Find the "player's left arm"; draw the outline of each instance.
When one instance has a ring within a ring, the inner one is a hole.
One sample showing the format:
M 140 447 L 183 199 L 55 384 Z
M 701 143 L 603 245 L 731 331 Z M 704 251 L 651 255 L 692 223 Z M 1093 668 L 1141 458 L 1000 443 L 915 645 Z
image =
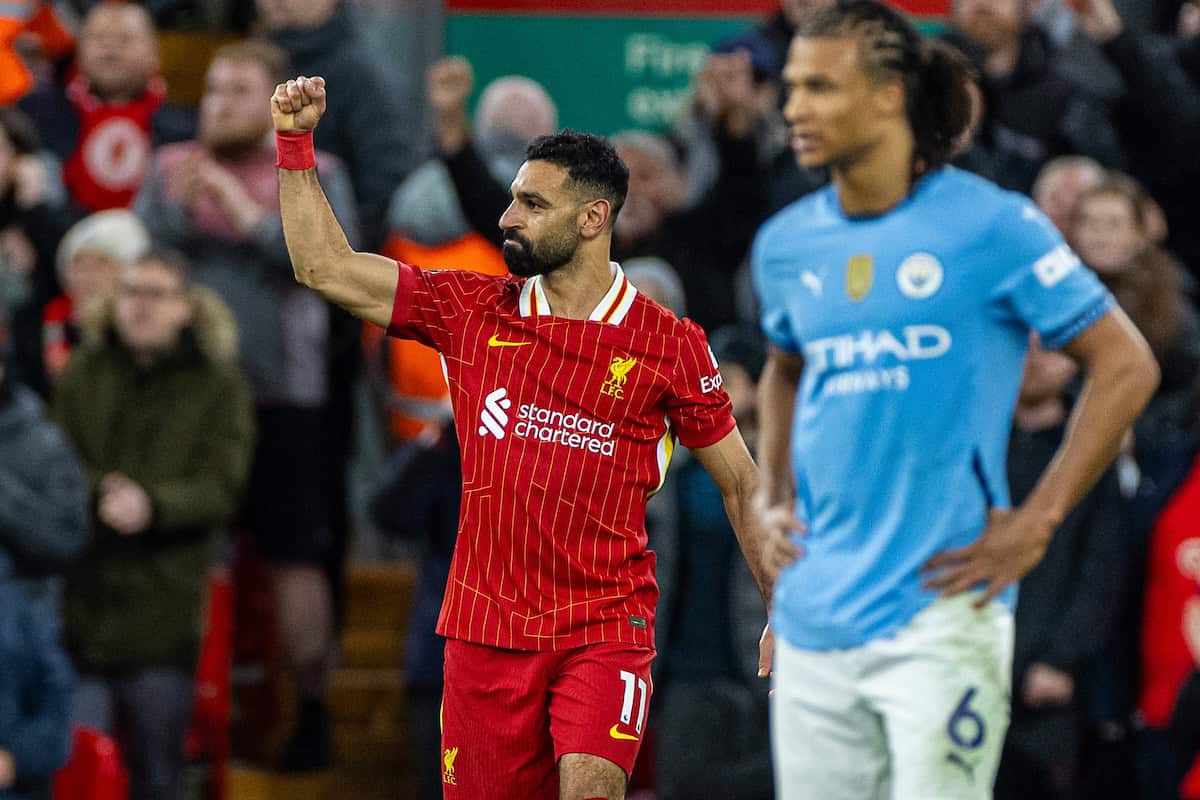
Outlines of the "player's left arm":
M 1122 437 L 1149 400 L 1159 383 L 1159 368 L 1144 339 L 1121 309 L 1114 307 L 1072 339 L 1063 349 L 1080 363 L 1087 379 L 1073 412 L 1062 444 L 1025 503 L 1015 510 L 993 510 L 983 535 L 970 546 L 937 554 L 925 567 L 934 574 L 926 582 L 926 587 L 939 590 L 945 595 L 954 595 L 981 585 L 986 587 L 976 606 L 983 607 L 1006 586 L 1022 577 L 1040 561 L 1053 534 L 1069 512 L 1100 477 L 1117 454 Z
M 773 585 L 781 568 L 795 558 L 775 554 L 751 509 L 758 486 L 758 470 L 737 427 L 713 445 L 693 449 L 692 453 L 705 468 L 720 489 L 727 514 L 740 546 L 767 606 L 770 606 Z

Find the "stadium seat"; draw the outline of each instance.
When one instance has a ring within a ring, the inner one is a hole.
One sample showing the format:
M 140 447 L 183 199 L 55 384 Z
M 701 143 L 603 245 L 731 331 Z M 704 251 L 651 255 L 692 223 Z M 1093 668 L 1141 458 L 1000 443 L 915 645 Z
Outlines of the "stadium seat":
M 126 800 L 128 793 L 128 779 L 117 746 L 113 740 L 104 734 L 89 728 L 77 726 L 73 729 L 72 752 L 67 764 L 55 774 L 53 794 L 55 800 Z

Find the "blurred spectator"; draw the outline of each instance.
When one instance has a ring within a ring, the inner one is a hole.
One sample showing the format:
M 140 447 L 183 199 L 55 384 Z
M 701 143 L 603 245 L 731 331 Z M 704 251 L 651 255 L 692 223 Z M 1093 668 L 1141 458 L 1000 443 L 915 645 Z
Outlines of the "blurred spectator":
M 78 459 L 60 430 L 46 420 L 41 400 L 27 388 L 13 382 L 6 367 L 12 361 L 10 328 L 4 311 L 0 308 L 0 572 L 4 582 L 17 584 L 30 599 L 53 609 L 57 606 L 58 576 L 86 545 L 89 535 L 87 489 Z
M 682 283 L 675 269 L 663 259 L 652 257 L 638 257 L 627 260 L 622 266 L 626 276 L 638 291 L 674 313 L 676 317 L 681 319 L 686 316 L 686 300 Z
M 1160 387 L 1134 426 L 1133 451 L 1139 476 L 1135 492 L 1127 503 L 1127 558 L 1132 584 L 1110 601 L 1124 617 L 1119 640 L 1109 659 L 1113 718 L 1120 719 L 1120 711 L 1133 704 L 1137 665 L 1131 662 L 1139 636 L 1142 642 L 1141 710 L 1148 726 L 1137 734 L 1138 757 L 1149 798 L 1168 797 L 1180 776 L 1168 777 L 1178 765 L 1161 706 L 1175 697 L 1171 666 L 1178 643 L 1178 624 L 1164 626 L 1163 617 L 1174 613 L 1181 578 L 1192 581 L 1191 592 L 1195 590 L 1195 576 L 1186 562 L 1172 560 L 1187 532 L 1161 524 L 1200 448 L 1200 321 L 1180 289 L 1183 274 L 1178 264 L 1154 241 L 1156 229 L 1162 225 L 1157 205 L 1136 182 L 1126 176 L 1110 173 L 1097 185 L 1081 194 L 1073 214 L 1072 239 L 1081 257 L 1100 275 L 1151 345 L 1163 373 Z M 1159 791 L 1148 787 L 1161 780 Z M 1138 614 L 1144 592 L 1145 608 Z
M 673 590 L 660 595 L 658 640 L 662 659 L 658 721 L 660 733 L 657 771 L 657 796 L 662 800 L 688 800 L 701 797 L 768 800 L 774 796 L 767 727 L 767 683 L 757 677 L 757 638 L 767 620 L 761 597 L 744 561 L 738 556 L 736 538 L 726 519 L 719 491 L 696 461 L 676 454 L 678 526 L 674 541 L 661 539 L 656 548 L 661 563 L 675 560 Z M 741 431 L 752 448 L 756 433 L 756 385 L 764 363 L 765 343 L 754 324 L 718 328 L 709 339 Z
M 377 251 L 384 241 L 386 212 L 394 190 L 418 162 L 417 133 L 421 129 L 415 98 L 405 98 L 394 80 L 377 64 L 369 60 L 367 47 L 351 12 L 338 0 L 256 0 L 259 18 L 271 39 L 288 53 L 293 71 L 306 76 L 322 76 L 331 88 L 326 111 L 315 133 L 315 145 L 339 157 L 349 171 L 360 215 L 364 248 Z
M 259 435 L 243 519 L 254 535 L 258 553 L 273 567 L 275 603 L 284 655 L 300 687 L 302 706 L 297 738 L 289 746 L 285 761 L 292 765 L 322 764 L 329 759 L 328 722 L 323 700 L 334 647 L 333 590 L 324 569 L 340 557 L 345 523 L 341 521 L 345 487 L 342 427 L 331 419 L 331 386 L 339 380 L 331 371 L 330 309 L 320 296 L 295 282 L 280 219 L 269 97 L 288 70 L 284 52 L 269 42 L 252 40 L 219 48 L 211 62 L 201 103 L 199 140 L 166 146 L 157 152 L 135 207 L 154 237 L 182 250 L 192 260 L 195 280 L 216 290 L 232 311 L 239 328 L 239 359 L 254 392 Z M 354 240 L 356 214 L 346 172 L 334 158 L 318 153 L 323 185 L 335 213 Z
M 686 207 L 686 180 L 675 150 L 664 137 L 637 131 L 615 135 L 611 140 L 630 171 L 628 196 L 614 227 L 613 254 L 618 261 L 640 256 L 657 256 L 679 267 L 694 320 L 708 329 L 736 319 L 734 276 L 742 263 L 755 230 L 767 211 L 767 175 L 759 160 L 753 133 L 762 112 L 754 86 L 750 61 L 743 54 L 730 54 L 721 62 L 714 110 L 720 174 L 712 190 L 694 207 Z M 431 96 L 439 145 L 469 225 L 499 247 L 504 239 L 497 222 L 511 200 L 508 190 L 489 173 L 472 141 L 466 109 L 472 79 L 469 65 L 462 59 L 448 59 L 438 66 Z
M 21 107 L 35 120 L 48 148 L 63 161 L 64 182 L 74 203 L 85 212 L 129 206 L 144 176 L 152 146 L 189 137 L 194 129 L 192 115 L 165 102 L 166 86 L 160 75 L 154 26 L 145 8 L 132 3 L 101 2 L 88 13 L 80 34 L 76 66 L 65 87 L 51 83 L 40 86 L 21 101 Z
M 720 155 L 715 135 L 720 129 L 720 117 L 726 104 L 723 98 L 740 80 L 733 56 L 749 60 L 753 85 L 752 96 L 757 118 L 753 133 L 760 164 L 767 166 L 767 216 L 824 185 L 829 180 L 825 169 L 801 169 L 791 148 L 791 137 L 781 112 L 783 89 L 781 73 L 787 42 L 777 43 L 764 37 L 761 29 L 717 43 L 712 54 L 696 77 L 693 99 L 669 135 L 681 143 L 688 180 L 688 205 L 694 204 L 712 190 L 720 174 Z M 808 7 L 824 5 L 826 0 L 807 0 L 784 5 L 797 18 Z M 782 12 L 772 20 L 787 20 Z
M 1109 114 L 1103 103 L 1084 88 L 1063 77 L 1057 65 L 1057 55 L 1048 36 L 1027 19 L 1023 0 L 952 0 L 951 29 L 944 38 L 962 51 L 980 72 L 985 112 L 978 136 L 979 145 L 989 150 L 997 184 L 1028 193 L 1042 164 L 1056 155 L 1083 154 L 1112 167 L 1120 163 L 1121 151 Z
M 65 29 L 54 8 L 55 4 L 50 0 L 10 0 L 0 7 L 0 106 L 11 104 L 25 96 L 33 87 L 33 78 L 24 61 L 18 47 L 18 40 L 35 39 L 41 54 L 51 58 L 61 57 L 74 44 L 72 35 Z
M 340 0 L 255 0 L 260 22 L 271 39 L 288 53 L 293 71 L 306 76 L 322 76 L 333 89 L 328 95 L 328 105 L 315 134 L 315 145 L 340 158 L 349 174 L 363 248 L 377 253 L 384 243 L 386 213 L 393 192 L 420 160 L 417 144 L 421 129 L 420 102 L 372 58 L 369 45 L 347 2 Z M 339 307 L 329 305 L 328 394 L 322 427 L 329 447 L 324 456 L 325 474 L 322 485 L 332 488 L 332 541 L 323 564 L 333 593 L 335 623 L 340 628 L 344 603 L 343 581 L 345 543 L 349 537 L 346 473 L 355 436 L 355 407 L 353 391 L 362 374 L 361 322 Z M 325 721 L 319 705 L 308 704 L 310 724 L 302 724 L 301 729 L 318 731 Z M 328 194 L 328 170 L 322 170 L 323 183 Z M 320 754 L 311 759 L 297 755 L 297 761 L 322 760 Z M 351 220 L 337 213 L 344 229 Z M 325 737 L 313 735 L 307 741 L 320 742 Z M 300 739 L 298 752 L 306 746 Z
M 487 85 L 481 94 L 474 120 L 474 141 L 478 154 L 495 180 L 505 185 L 510 183 L 524 159 L 525 147 L 535 138 L 557 130 L 557 110 L 552 100 L 541 85 L 527 78 L 515 75 L 498 78 Z M 420 166 L 395 190 L 387 219 L 391 235 L 425 248 L 436 248 L 455 243 L 468 236 L 475 236 L 465 218 L 450 175 L 440 159 L 433 159 Z M 447 97 L 443 94 L 445 70 L 456 63 L 469 68 L 461 59 L 446 59 L 431 67 L 428 76 L 428 95 L 432 106 L 438 110 L 445 102 L 460 103 L 457 94 Z M 498 249 L 493 249 L 501 272 L 506 271 Z
M 1200 461 L 1197 461 L 1184 481 L 1162 509 L 1150 537 L 1140 644 L 1140 687 L 1137 705 L 1140 728 L 1137 735 L 1139 800 L 1180 800 L 1180 785 L 1194 754 L 1194 741 L 1181 738 L 1169 728 L 1182 688 L 1196 667 L 1185 633 L 1186 611 L 1195 601 L 1200 574 L 1200 542 L 1195 523 L 1200 517 Z
M 4 573 L 4 557 L 0 552 L 0 796 L 6 800 L 38 800 L 49 797 L 54 772 L 66 763 L 71 745 L 70 707 L 74 675 L 58 640 L 59 626 L 47 608 L 30 600 Z
M 58 641 L 61 628 L 55 616 L 57 575 L 86 545 L 89 530 L 86 484 L 78 461 L 59 429 L 45 421 L 40 400 L 27 389 L 16 385 L 7 375 L 10 339 L 4 310 L 0 307 L 0 797 L 21 800 L 48 797 L 52 773 L 65 762 L 70 746 L 70 706 L 75 677 Z
M 41 308 L 57 291 L 53 265 L 54 253 L 62 234 L 65 218 L 52 202 L 57 189 L 61 194 L 57 176 L 38 152 L 39 142 L 31 120 L 15 108 L 0 108 L 0 308 L 12 317 L 14 355 L 10 365 L 10 378 L 45 394 L 46 386 L 41 355 Z
M 1157 204 L 1133 178 L 1112 172 L 1101 183 L 1082 194 L 1075 207 L 1072 239 L 1081 258 L 1098 274 L 1145 337 L 1159 363 L 1163 376 L 1158 390 L 1134 427 L 1139 452 L 1163 443 L 1185 441 L 1200 444 L 1200 318 L 1181 290 L 1182 268 L 1152 237 L 1157 217 Z
M 830 4 L 833 0 L 781 0 L 778 10 L 770 16 L 750 33 L 733 40 L 743 44 L 746 48 L 756 52 L 762 50 L 763 68 L 769 71 L 769 78 L 776 83 L 780 83 L 782 70 L 795 32 L 802 18 L 814 9 Z M 716 48 L 717 52 L 730 52 L 720 45 Z
M 440 159 L 432 159 L 415 170 L 395 191 L 388 217 L 389 237 L 383 254 L 428 269 L 465 269 L 498 276 L 508 272 L 499 249 L 468 226 L 447 168 Z M 368 370 L 386 412 L 394 441 L 408 440 L 431 428 L 438 429 L 449 414 L 448 392 L 438 353 L 418 342 L 385 337 L 383 330 L 367 325 L 364 336 L 368 357 Z M 479 154 L 494 179 L 507 185 L 517 173 L 529 140 L 556 130 L 557 110 L 542 86 L 521 76 L 505 76 L 492 81 L 483 91 L 474 117 Z M 439 100 L 440 76 L 446 62 L 431 69 L 428 75 L 429 95 L 435 106 Z
M 11 356 L 9 331 L 4 312 L 0 309 L 0 562 L 7 581 L 17 581 L 30 598 L 54 606 L 58 574 L 82 551 L 89 537 L 87 488 L 80 463 L 61 431 L 46 420 L 40 399 L 28 389 L 11 381 L 6 370 Z
M 1194 223 L 1200 216 L 1200 161 L 1194 156 L 1200 148 L 1200 34 L 1176 40 L 1132 32 L 1124 24 L 1110 0 L 1079 0 L 1079 23 L 1087 34 L 1100 45 L 1106 57 L 1118 70 L 1127 87 L 1116 108 L 1116 125 L 1128 156 L 1128 170 L 1143 183 L 1165 211 L 1170 234 L 1168 244 L 1196 278 L 1200 278 L 1200 227 Z
M 448 578 L 457 533 L 462 485 L 459 444 L 452 422 L 447 421 L 439 428 L 401 446 L 392 455 L 371 500 L 371 517 L 388 537 L 415 539 L 419 546 L 419 577 L 405 639 L 404 669 L 409 737 L 419 800 L 436 800 L 442 797 L 440 714 L 443 678 L 443 640 L 435 631 Z
M 1072 216 L 1079 197 L 1084 192 L 1094 187 L 1103 180 L 1105 172 L 1103 167 L 1093 159 L 1083 156 L 1060 156 L 1046 163 L 1038 174 L 1032 189 L 1032 198 L 1064 237 L 1071 237 Z
M 96 537 L 79 566 L 68 571 L 65 604 L 67 646 L 81 675 L 75 705 L 75 721 L 117 736 L 129 771 L 131 800 L 174 800 L 179 797 L 184 735 L 190 718 L 205 585 L 222 526 L 235 510 L 249 467 L 254 437 L 248 390 L 235 365 L 236 332 L 229 312 L 213 293 L 190 285 L 183 256 L 168 250 L 152 250 L 121 271 L 116 297 L 96 314 L 87 336 L 56 389 L 55 416 L 79 449 L 92 489 Z
M 1109 470 L 1055 531 L 1042 561 L 1022 581 L 1017 607 L 1013 664 L 1013 710 L 996 785 L 996 800 L 1066 800 L 1073 796 L 1086 708 L 1080 686 L 1085 669 L 1108 641 L 1114 617 L 1113 599 L 1123 574 L 1120 492 L 1114 471 Z M 1074 361 L 1063 354 L 1042 349 L 1035 338 L 1027 356 L 1008 452 L 1008 473 L 1014 505 L 1024 501 L 1053 458 L 1065 434 L 1071 403 L 1069 386 L 1079 371 Z
M 149 237 L 143 225 L 133 213 L 122 209 L 114 209 L 95 213 L 76 223 L 63 238 L 58 249 L 56 271 L 63 293 L 51 300 L 42 311 L 42 336 L 41 359 L 45 375 L 55 381 L 66 368 L 71 352 L 81 339 L 83 319 L 110 300 L 114 293 L 119 272 L 143 254 L 149 248 Z

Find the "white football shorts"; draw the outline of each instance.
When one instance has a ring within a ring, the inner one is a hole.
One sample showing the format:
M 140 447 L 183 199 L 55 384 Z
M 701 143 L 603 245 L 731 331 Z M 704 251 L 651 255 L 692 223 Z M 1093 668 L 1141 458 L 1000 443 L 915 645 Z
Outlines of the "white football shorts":
M 977 592 L 934 601 L 895 636 L 848 650 L 823 651 L 801 650 L 776 639 L 771 724 L 777 799 L 782 800 L 989 800 L 992 788 L 1009 719 L 1014 616 L 1004 604 L 993 602 L 983 610 L 974 610 Z

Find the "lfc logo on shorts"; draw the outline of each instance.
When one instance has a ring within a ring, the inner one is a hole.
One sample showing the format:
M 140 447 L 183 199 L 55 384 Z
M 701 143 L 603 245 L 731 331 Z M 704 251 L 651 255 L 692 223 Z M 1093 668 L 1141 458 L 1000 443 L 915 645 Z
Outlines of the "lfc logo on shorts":
M 632 357 L 623 358 L 619 356 L 613 358 L 609 366 L 610 376 L 602 385 L 600 391 L 601 395 L 613 397 L 617 399 L 624 399 L 623 388 L 628 379 L 628 374 L 637 363 L 637 359 Z
M 457 746 L 452 748 L 445 748 L 443 756 L 443 783 L 450 785 L 456 785 L 455 770 L 455 761 L 460 750 Z
M 852 301 L 859 302 L 867 295 L 873 285 L 873 256 L 869 254 L 855 254 L 848 259 L 846 277 L 846 291 Z

